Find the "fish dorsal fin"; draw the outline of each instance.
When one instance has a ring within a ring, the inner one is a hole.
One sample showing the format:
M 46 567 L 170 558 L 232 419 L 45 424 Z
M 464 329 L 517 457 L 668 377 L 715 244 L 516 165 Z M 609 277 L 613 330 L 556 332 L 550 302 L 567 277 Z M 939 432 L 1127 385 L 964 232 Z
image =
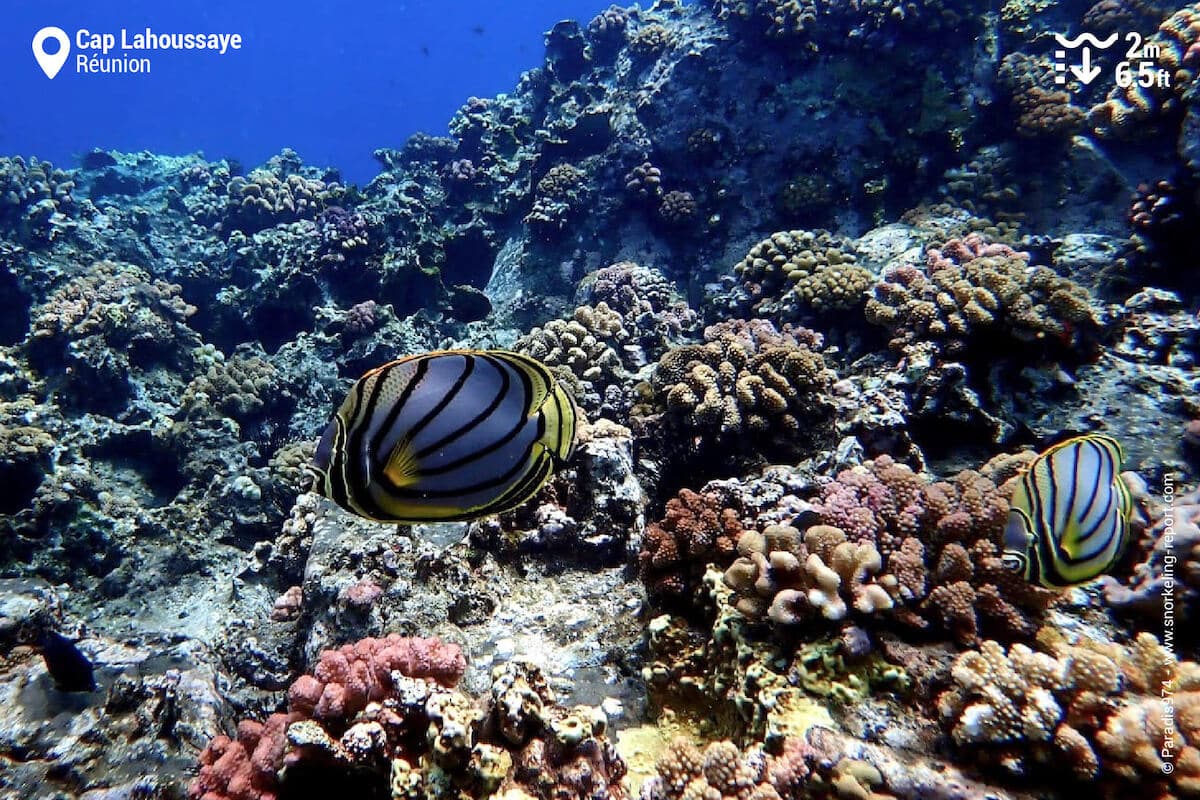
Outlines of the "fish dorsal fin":
M 415 484 L 419 478 L 419 465 L 415 451 L 410 442 L 407 438 L 402 438 L 391 451 L 385 464 L 382 474 L 394 487 L 401 488 Z

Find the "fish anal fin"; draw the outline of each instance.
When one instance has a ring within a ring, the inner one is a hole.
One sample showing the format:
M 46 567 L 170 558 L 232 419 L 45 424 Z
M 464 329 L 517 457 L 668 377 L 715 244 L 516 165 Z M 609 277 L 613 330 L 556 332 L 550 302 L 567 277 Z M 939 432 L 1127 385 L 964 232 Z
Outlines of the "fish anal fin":
M 393 448 L 382 471 L 385 478 L 394 486 L 398 488 L 408 487 L 416 483 L 419 478 L 419 466 L 414 449 L 409 439 L 401 439 Z

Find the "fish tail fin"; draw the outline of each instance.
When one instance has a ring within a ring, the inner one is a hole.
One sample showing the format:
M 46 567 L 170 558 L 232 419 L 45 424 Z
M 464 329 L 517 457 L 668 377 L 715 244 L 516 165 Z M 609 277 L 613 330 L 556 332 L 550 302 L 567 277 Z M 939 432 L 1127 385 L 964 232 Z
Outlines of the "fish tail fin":
M 560 384 L 556 384 L 542 409 L 545 424 L 542 442 L 550 454 L 560 462 L 569 460 L 574 452 L 578 411 L 570 394 Z

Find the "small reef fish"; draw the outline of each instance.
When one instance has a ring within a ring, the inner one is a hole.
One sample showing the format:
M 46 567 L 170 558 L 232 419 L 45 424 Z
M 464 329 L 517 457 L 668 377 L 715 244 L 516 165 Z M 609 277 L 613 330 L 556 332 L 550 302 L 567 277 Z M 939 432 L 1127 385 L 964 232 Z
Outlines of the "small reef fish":
M 92 663 L 78 648 L 73 642 L 55 631 L 47 629 L 41 636 L 41 654 L 48 672 L 58 689 L 65 692 L 78 692 L 93 691 L 96 687 Z
M 577 420 L 576 405 L 546 366 L 529 356 L 502 350 L 437 351 L 389 362 L 364 374 L 353 386 L 322 436 L 310 471 L 315 475 L 314 490 L 351 512 L 373 520 L 408 524 L 470 520 L 514 508 L 532 497 L 556 468 L 571 457 L 574 449 Z
M 1016 485 L 1005 532 L 1003 560 L 1006 567 L 1043 586 L 1060 589 L 1083 584 L 1110 570 L 1123 554 L 1129 539 L 1133 503 L 1131 493 L 1119 473 L 1124 454 L 1118 442 L 1110 436 L 1094 433 L 1074 437 L 1050 447 L 1031 461 Z

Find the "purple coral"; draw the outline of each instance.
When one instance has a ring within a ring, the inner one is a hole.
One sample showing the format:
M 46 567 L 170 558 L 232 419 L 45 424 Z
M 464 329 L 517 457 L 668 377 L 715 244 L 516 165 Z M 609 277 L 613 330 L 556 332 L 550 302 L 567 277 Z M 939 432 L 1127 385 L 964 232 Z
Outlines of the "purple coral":
M 373 300 L 368 300 L 354 305 L 348 310 L 345 325 L 345 331 L 352 336 L 358 336 L 374 331 L 378 324 L 378 304 Z

